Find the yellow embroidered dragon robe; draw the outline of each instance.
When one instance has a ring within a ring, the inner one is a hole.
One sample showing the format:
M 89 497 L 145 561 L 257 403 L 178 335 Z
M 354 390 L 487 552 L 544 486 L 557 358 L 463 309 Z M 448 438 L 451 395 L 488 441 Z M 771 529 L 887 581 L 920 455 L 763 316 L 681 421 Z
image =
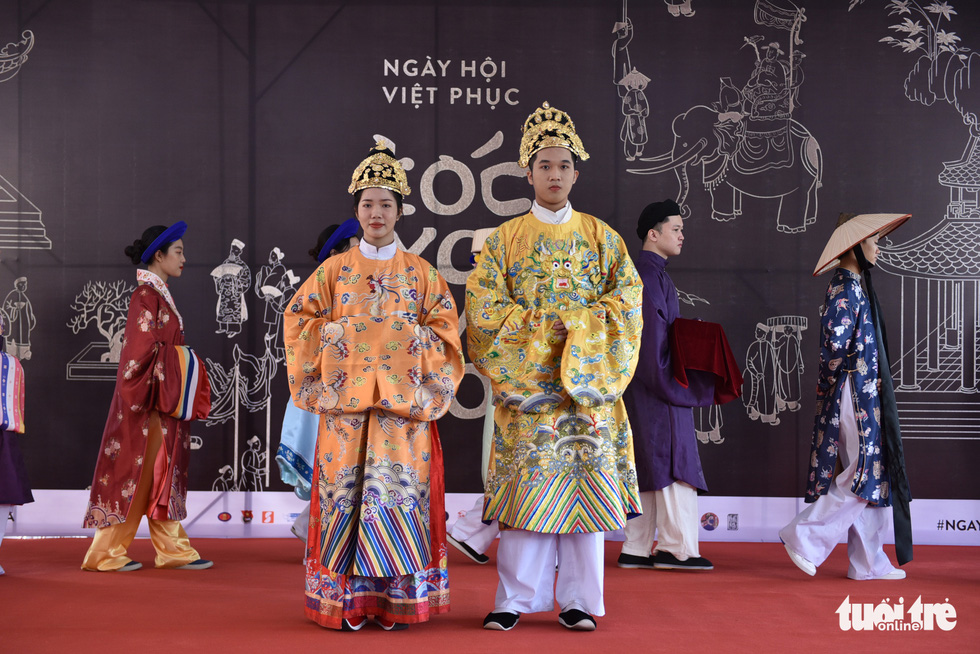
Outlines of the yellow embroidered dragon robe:
M 457 314 L 447 283 L 430 264 L 414 254 L 399 251 L 389 260 L 372 260 L 355 248 L 325 261 L 299 289 L 284 314 L 284 333 L 289 383 L 295 405 L 320 415 L 314 467 L 310 526 L 306 564 L 306 614 L 321 625 L 340 628 L 340 619 L 361 615 L 377 615 L 403 622 L 419 622 L 448 608 L 449 596 L 445 544 L 432 554 L 430 531 L 430 501 L 442 505 L 430 492 L 430 465 L 434 451 L 429 424 L 446 413 L 464 373 Z
M 544 533 L 582 533 L 614 530 L 624 526 L 627 516 L 641 513 L 629 420 L 621 397 L 635 370 L 642 326 L 642 284 L 620 236 L 604 222 L 576 211 L 565 224 L 545 224 L 529 214 L 508 221 L 489 237 L 467 282 L 466 303 L 468 353 L 476 368 L 492 380 L 495 424 L 483 517 L 509 527 Z M 555 339 L 552 326 L 559 317 L 569 331 L 566 339 Z

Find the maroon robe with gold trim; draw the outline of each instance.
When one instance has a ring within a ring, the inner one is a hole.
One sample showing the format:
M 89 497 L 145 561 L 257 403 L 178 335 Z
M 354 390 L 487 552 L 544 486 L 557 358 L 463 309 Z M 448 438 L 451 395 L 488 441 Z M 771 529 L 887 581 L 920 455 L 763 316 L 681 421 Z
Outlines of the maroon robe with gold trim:
M 190 447 L 189 422 L 182 422 L 167 414 L 175 409 L 184 390 L 181 386 L 180 359 L 174 346 L 185 344 L 179 317 L 159 292 L 149 284 L 140 284 L 131 299 L 115 388 L 99 452 L 87 511 L 83 523 L 84 528 L 102 527 L 125 522 L 141 474 L 149 430 L 159 423 L 162 445 L 155 462 L 154 482 L 148 516 L 160 520 L 183 520 L 186 516 L 187 475 Z M 205 383 L 198 391 L 195 404 L 200 405 L 205 416 L 210 405 L 209 385 Z M 159 413 L 159 422 L 149 420 L 153 412 Z

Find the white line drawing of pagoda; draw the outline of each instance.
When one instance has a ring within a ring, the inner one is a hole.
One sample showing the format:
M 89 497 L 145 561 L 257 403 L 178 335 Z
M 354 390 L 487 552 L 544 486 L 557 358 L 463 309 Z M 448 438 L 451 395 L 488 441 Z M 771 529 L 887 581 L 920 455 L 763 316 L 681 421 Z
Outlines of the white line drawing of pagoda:
M 935 225 L 905 243 L 895 244 L 889 240 L 883 245 L 877 264 L 883 271 L 901 278 L 902 300 L 899 338 L 891 337 L 892 348 L 897 340 L 900 350 L 891 354 L 903 439 L 980 440 L 980 407 L 972 396 L 978 391 L 978 310 L 980 303 L 980 103 L 980 85 L 973 80 L 973 73 L 980 74 L 980 54 L 959 45 L 961 37 L 947 28 L 957 14 L 949 2 L 925 4 L 912 0 L 888 3 L 886 10 L 903 21 L 888 27 L 900 36 L 887 36 L 879 41 L 918 57 L 904 81 L 906 99 L 930 108 L 940 100 L 954 107 L 970 133 L 960 160 L 945 163 L 937 181 L 951 191 L 944 216 Z M 850 0 L 849 11 L 864 1 Z
M 41 219 L 41 210 L 8 180 L 0 174 L 0 251 L 8 249 L 32 249 L 51 250 L 52 242 L 47 236 L 45 227 Z M 0 83 L 8 81 L 16 76 L 28 58 L 28 54 L 34 46 L 34 35 L 29 29 L 21 33 L 21 40 L 14 43 L 7 43 L 0 51 Z
M 980 408 L 975 401 L 965 401 L 954 396 L 978 392 L 978 307 L 980 303 L 980 159 L 980 137 L 973 134 L 960 161 L 945 163 L 938 182 L 950 189 L 950 200 L 943 218 L 929 230 L 905 243 L 883 247 L 877 265 L 885 272 L 899 276 L 902 281 L 902 306 L 899 353 L 892 365 L 904 438 L 959 438 L 980 439 Z M 931 393 L 954 394 L 950 400 L 934 401 L 905 400 L 906 393 Z

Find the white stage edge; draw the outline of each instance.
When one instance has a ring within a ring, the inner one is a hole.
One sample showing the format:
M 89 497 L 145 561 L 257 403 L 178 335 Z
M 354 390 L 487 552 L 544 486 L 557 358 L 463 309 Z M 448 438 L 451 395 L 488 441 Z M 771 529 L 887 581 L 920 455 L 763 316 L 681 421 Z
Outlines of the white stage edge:
M 187 497 L 188 518 L 182 523 L 191 537 L 208 538 L 293 538 L 290 528 L 297 515 L 307 504 L 290 492 L 243 492 L 191 491 Z M 726 497 L 704 496 L 698 499 L 701 518 L 700 538 L 701 542 L 778 542 L 778 532 L 804 505 L 800 498 Z M 7 537 L 54 537 L 91 536 L 92 531 L 80 527 L 89 493 L 83 490 L 34 490 L 35 503 L 13 508 L 14 521 L 7 525 Z M 934 500 L 918 499 L 911 503 L 914 543 L 926 545 L 980 545 L 980 500 Z M 479 494 L 450 494 L 445 498 L 450 525 L 464 512 L 472 509 Z M 622 540 L 622 531 L 607 533 L 607 540 Z M 149 536 L 144 520 L 138 535 L 143 538 Z

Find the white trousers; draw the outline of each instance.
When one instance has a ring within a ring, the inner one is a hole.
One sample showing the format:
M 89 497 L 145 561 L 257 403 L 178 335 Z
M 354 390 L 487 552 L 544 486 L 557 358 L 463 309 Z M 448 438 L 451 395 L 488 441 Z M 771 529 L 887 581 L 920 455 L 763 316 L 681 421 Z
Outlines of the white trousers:
M 846 531 L 847 539 L 850 577 L 857 579 L 874 579 L 895 569 L 882 549 L 891 516 L 890 509 L 870 506 L 868 502 L 851 492 L 850 488 L 858 464 L 860 443 L 851 392 L 850 379 L 846 379 L 842 393 L 838 455 L 843 469 L 831 483 L 827 493 L 810 504 L 779 532 L 780 539 L 792 549 L 816 566 L 823 564 Z
M 684 482 L 678 481 L 660 490 L 640 493 L 643 514 L 627 521 L 624 530 L 625 540 L 621 553 L 643 557 L 649 556 L 656 539 L 658 551 L 667 551 L 681 561 L 699 557 L 698 529 L 699 523 L 696 489 Z
M 527 613 L 552 611 L 557 600 L 560 611 L 578 609 L 595 616 L 604 616 L 603 587 L 604 533 L 557 534 L 539 533 L 522 530 L 506 530 L 501 532 L 497 552 L 497 566 L 499 582 L 495 600 L 495 612 Z M 558 565 L 557 580 L 555 574 L 555 561 Z
M 3 538 L 6 530 L 9 517 L 9 513 L 12 509 L 12 505 L 0 505 L 0 544 L 2 544 Z M 4 574 L 4 570 L 0 566 L 0 575 Z
M 13 505 L 0 505 L 0 543 L 1 545 L 6 530 L 9 519 L 9 513 L 13 510 Z
M 484 553 L 496 538 L 499 532 L 497 521 L 493 521 L 488 525 L 483 523 L 482 516 L 485 498 L 481 496 L 477 498 L 472 509 L 464 513 L 454 524 L 449 534 L 458 541 L 464 542 L 478 553 Z
M 311 502 L 307 502 L 303 509 L 299 511 L 292 527 L 291 526 L 291 531 L 294 535 L 305 543 L 307 542 L 307 538 L 310 520 Z

